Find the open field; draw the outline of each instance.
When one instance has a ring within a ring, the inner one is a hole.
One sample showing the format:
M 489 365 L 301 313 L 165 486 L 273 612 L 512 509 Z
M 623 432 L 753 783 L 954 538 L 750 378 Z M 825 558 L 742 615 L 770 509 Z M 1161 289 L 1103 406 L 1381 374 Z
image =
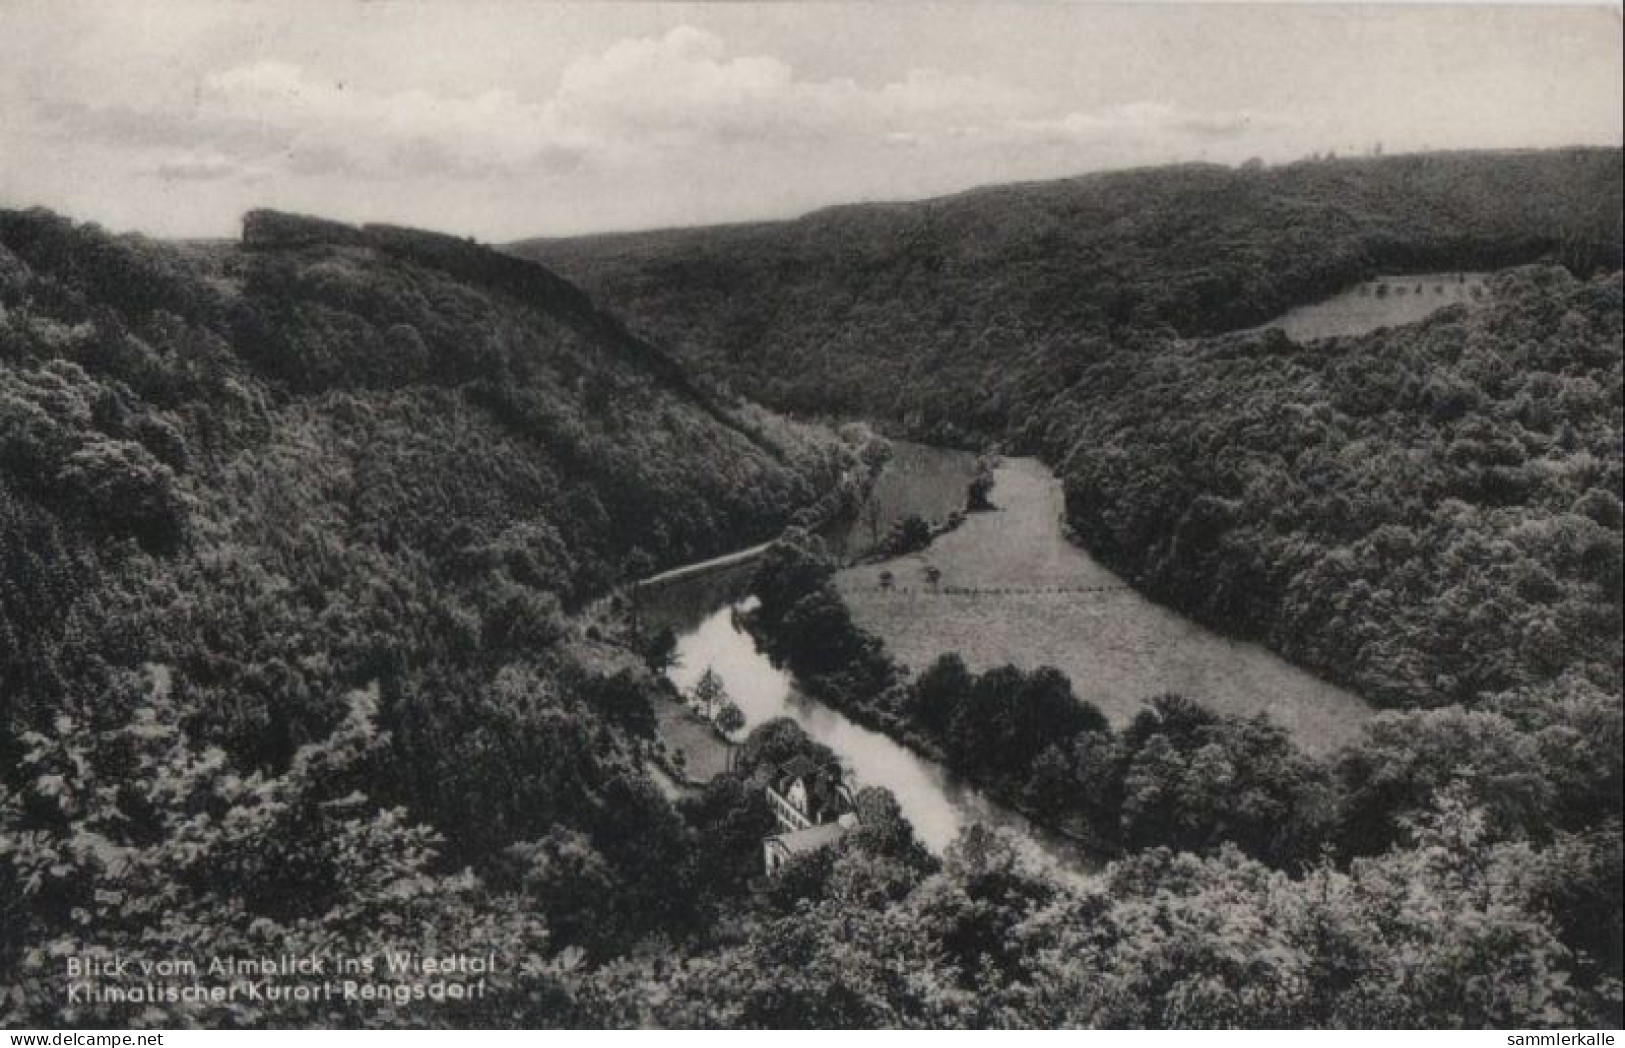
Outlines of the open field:
M 1420 321 L 1440 309 L 1457 304 L 1472 306 L 1482 301 L 1486 293 L 1484 282 L 1486 274 L 1473 272 L 1451 272 L 1395 276 L 1379 276 L 1322 301 L 1290 310 L 1275 320 L 1252 330 L 1279 329 L 1292 339 L 1299 342 L 1330 337 L 1352 337 L 1383 327 L 1391 327 Z
M 880 635 L 894 655 L 916 672 L 944 652 L 957 651 L 974 670 L 1009 662 L 1027 668 L 1051 664 L 1069 675 L 1079 696 L 1098 705 L 1116 725 L 1128 722 L 1150 696 L 1175 690 L 1224 713 L 1247 716 L 1262 712 L 1289 729 L 1306 751 L 1327 752 L 1352 739 L 1373 711 L 1358 697 L 1290 665 L 1257 645 L 1228 640 L 1142 597 L 1065 538 L 1061 530 L 1061 482 L 1037 460 L 1009 459 L 998 469 L 993 499 L 999 510 L 978 514 L 919 554 L 841 571 L 836 581 L 858 624 Z M 880 586 L 880 573 L 890 570 L 896 578 L 890 590 Z M 928 566 L 942 571 L 935 587 L 925 579 Z
M 684 755 L 683 771 L 693 781 L 704 782 L 727 770 L 728 750 L 709 725 L 676 700 L 658 700 L 653 703 L 659 739 L 664 743 L 673 759 L 680 753 Z

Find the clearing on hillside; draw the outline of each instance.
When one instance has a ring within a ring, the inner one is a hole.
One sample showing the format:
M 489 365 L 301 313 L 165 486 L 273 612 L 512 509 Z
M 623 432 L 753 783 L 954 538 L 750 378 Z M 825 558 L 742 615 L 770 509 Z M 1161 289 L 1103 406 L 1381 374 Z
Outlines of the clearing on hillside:
M 1293 309 L 1272 321 L 1248 331 L 1279 329 L 1296 343 L 1324 338 L 1357 336 L 1380 328 L 1415 323 L 1448 306 L 1460 304 L 1470 308 L 1484 301 L 1487 294 L 1485 281 L 1488 274 L 1477 272 L 1453 272 L 1379 277 L 1356 285 L 1330 298 Z

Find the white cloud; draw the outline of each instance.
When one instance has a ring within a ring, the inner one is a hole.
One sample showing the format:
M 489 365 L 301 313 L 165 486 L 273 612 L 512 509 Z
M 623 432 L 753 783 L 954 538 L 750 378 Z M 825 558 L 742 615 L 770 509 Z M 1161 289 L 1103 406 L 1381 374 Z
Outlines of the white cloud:
M 877 141 L 888 134 L 929 134 L 975 118 L 1008 117 L 1032 105 L 1022 94 L 989 80 L 915 69 L 900 80 L 869 89 L 848 78 L 810 79 L 799 76 L 790 65 L 772 56 L 729 57 L 721 37 L 681 26 L 658 38 L 621 41 L 600 55 L 579 60 L 566 69 L 550 112 L 564 125 L 589 138 L 620 147 L 684 147 L 710 143 L 736 146 L 756 142 L 859 140 Z
M 719 37 L 683 26 L 660 38 L 621 41 L 600 55 L 578 60 L 564 71 L 553 108 L 570 124 L 613 140 L 626 136 L 734 135 L 768 129 L 779 119 L 825 115 L 858 91 L 850 82 L 811 83 L 797 80 L 790 65 L 769 56 L 727 58 Z
M 507 171 L 521 167 L 576 163 L 581 145 L 551 118 L 548 107 L 524 102 L 509 90 L 492 90 L 464 97 L 417 90 L 378 94 L 338 80 L 322 78 L 283 62 L 263 61 L 217 74 L 206 79 L 199 109 L 206 125 L 263 128 L 272 154 L 297 171 L 345 170 L 376 176 L 431 174 L 474 174 Z
M 780 148 L 788 144 L 864 146 L 893 142 L 932 142 L 983 133 L 987 126 L 1006 126 L 1034 110 L 1034 102 L 1019 92 L 985 79 L 915 69 L 896 81 L 868 88 L 848 78 L 808 79 L 772 55 L 730 56 L 721 37 L 685 25 L 658 37 L 628 39 L 567 65 L 552 96 L 531 101 L 502 88 L 462 96 L 419 89 L 382 93 L 279 60 L 262 60 L 204 76 L 189 97 L 154 106 L 60 104 L 49 114 L 59 133 L 157 154 L 144 166 L 170 179 L 231 177 L 234 163 L 243 173 L 276 169 L 299 175 L 346 173 L 371 177 L 472 176 L 570 170 L 585 164 L 627 165 L 655 161 L 673 152 Z
M 265 168 L 247 164 L 215 151 L 183 151 L 168 153 L 141 169 L 145 173 L 152 174 L 163 180 L 185 182 L 230 179 L 262 179 L 271 174 Z
M 1059 116 L 1017 121 L 1014 126 L 1019 131 L 1056 140 L 1093 140 L 1124 137 L 1143 138 L 1175 138 L 1202 142 L 1228 139 L 1278 124 L 1278 120 L 1243 111 L 1201 112 L 1161 102 L 1139 101 L 1090 112 L 1072 111 Z

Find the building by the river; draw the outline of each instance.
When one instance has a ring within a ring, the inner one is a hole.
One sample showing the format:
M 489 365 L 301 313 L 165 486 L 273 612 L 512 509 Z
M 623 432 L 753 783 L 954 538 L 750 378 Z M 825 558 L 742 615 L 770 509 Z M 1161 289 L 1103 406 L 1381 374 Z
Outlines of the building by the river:
M 821 767 L 802 755 L 789 761 L 773 772 L 765 787 L 766 797 L 782 832 L 764 839 L 764 861 L 766 873 L 772 875 L 794 856 L 818 850 L 837 841 L 858 824 L 851 792 L 839 774 Z

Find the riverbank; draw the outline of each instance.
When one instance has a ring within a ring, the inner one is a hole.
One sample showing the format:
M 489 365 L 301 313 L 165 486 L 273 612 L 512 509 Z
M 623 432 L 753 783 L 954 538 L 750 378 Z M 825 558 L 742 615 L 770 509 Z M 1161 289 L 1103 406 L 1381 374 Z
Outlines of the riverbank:
M 907 719 L 871 704 L 849 701 L 847 696 L 837 690 L 819 687 L 817 680 L 800 680 L 801 689 L 811 698 L 827 706 L 858 725 L 881 734 L 913 754 L 944 768 L 952 768 L 944 749 Z M 1088 834 L 1059 823 L 1034 810 L 1019 791 L 993 779 L 967 776 L 966 780 L 992 801 L 1027 820 L 1047 834 L 1076 850 L 1079 868 L 1091 872 L 1103 866 L 1115 855 Z
M 876 491 L 882 475 L 888 476 L 888 488 L 896 486 L 898 474 L 912 474 L 911 469 L 899 469 L 893 458 L 901 451 L 905 456 L 914 451 L 939 456 L 950 455 L 925 446 L 900 443 L 895 451 L 892 443 L 861 424 L 842 427 L 840 439 L 845 443 L 848 463 L 838 482 L 810 505 L 798 510 L 791 522 L 792 526 L 814 533 L 826 534 L 844 544 L 856 527 L 860 509 L 874 501 L 878 517 L 887 498 L 887 491 Z M 628 583 L 625 588 L 633 594 L 746 565 L 759 558 L 778 539 L 774 538 L 701 561 L 684 564 Z
M 1071 880 L 1088 876 L 1095 865 L 1071 842 L 1022 815 L 924 755 L 925 749 L 906 745 L 889 734 L 891 726 L 849 716 L 805 690 L 787 668 L 766 656 L 746 629 L 740 609 L 748 606 L 749 579 L 738 571 L 694 577 L 662 590 L 664 622 L 675 625 L 676 657 L 666 676 L 679 692 L 688 689 L 708 669 L 716 674 L 745 715 L 748 729 L 781 717 L 793 720 L 814 740 L 834 751 L 858 784 L 885 787 L 896 797 L 903 812 L 928 848 L 940 855 L 969 824 L 980 824 L 1006 831 L 1029 862 Z M 682 771 L 689 784 L 666 791 L 674 798 L 717 767 L 700 764 L 695 755 L 715 750 L 702 725 L 687 721 L 688 711 L 673 701 L 656 705 L 660 739 L 665 740 L 668 755 L 679 747 L 689 754 Z
M 1305 752 L 1324 755 L 1355 739 L 1375 711 L 1358 696 L 1292 666 L 1259 645 L 1227 639 L 1143 597 L 1067 539 L 1063 529 L 1061 481 L 1035 458 L 1010 458 L 995 470 L 994 511 L 969 515 L 963 526 L 942 536 L 926 549 L 888 562 L 854 566 L 836 573 L 836 587 L 857 625 L 879 637 L 897 660 L 918 672 L 944 653 L 957 652 L 974 672 L 1009 663 L 1028 670 L 1049 664 L 1066 673 L 1079 697 L 1099 707 L 1116 727 L 1127 725 L 1152 696 L 1180 693 L 1221 714 L 1244 717 L 1263 714 L 1286 729 Z

